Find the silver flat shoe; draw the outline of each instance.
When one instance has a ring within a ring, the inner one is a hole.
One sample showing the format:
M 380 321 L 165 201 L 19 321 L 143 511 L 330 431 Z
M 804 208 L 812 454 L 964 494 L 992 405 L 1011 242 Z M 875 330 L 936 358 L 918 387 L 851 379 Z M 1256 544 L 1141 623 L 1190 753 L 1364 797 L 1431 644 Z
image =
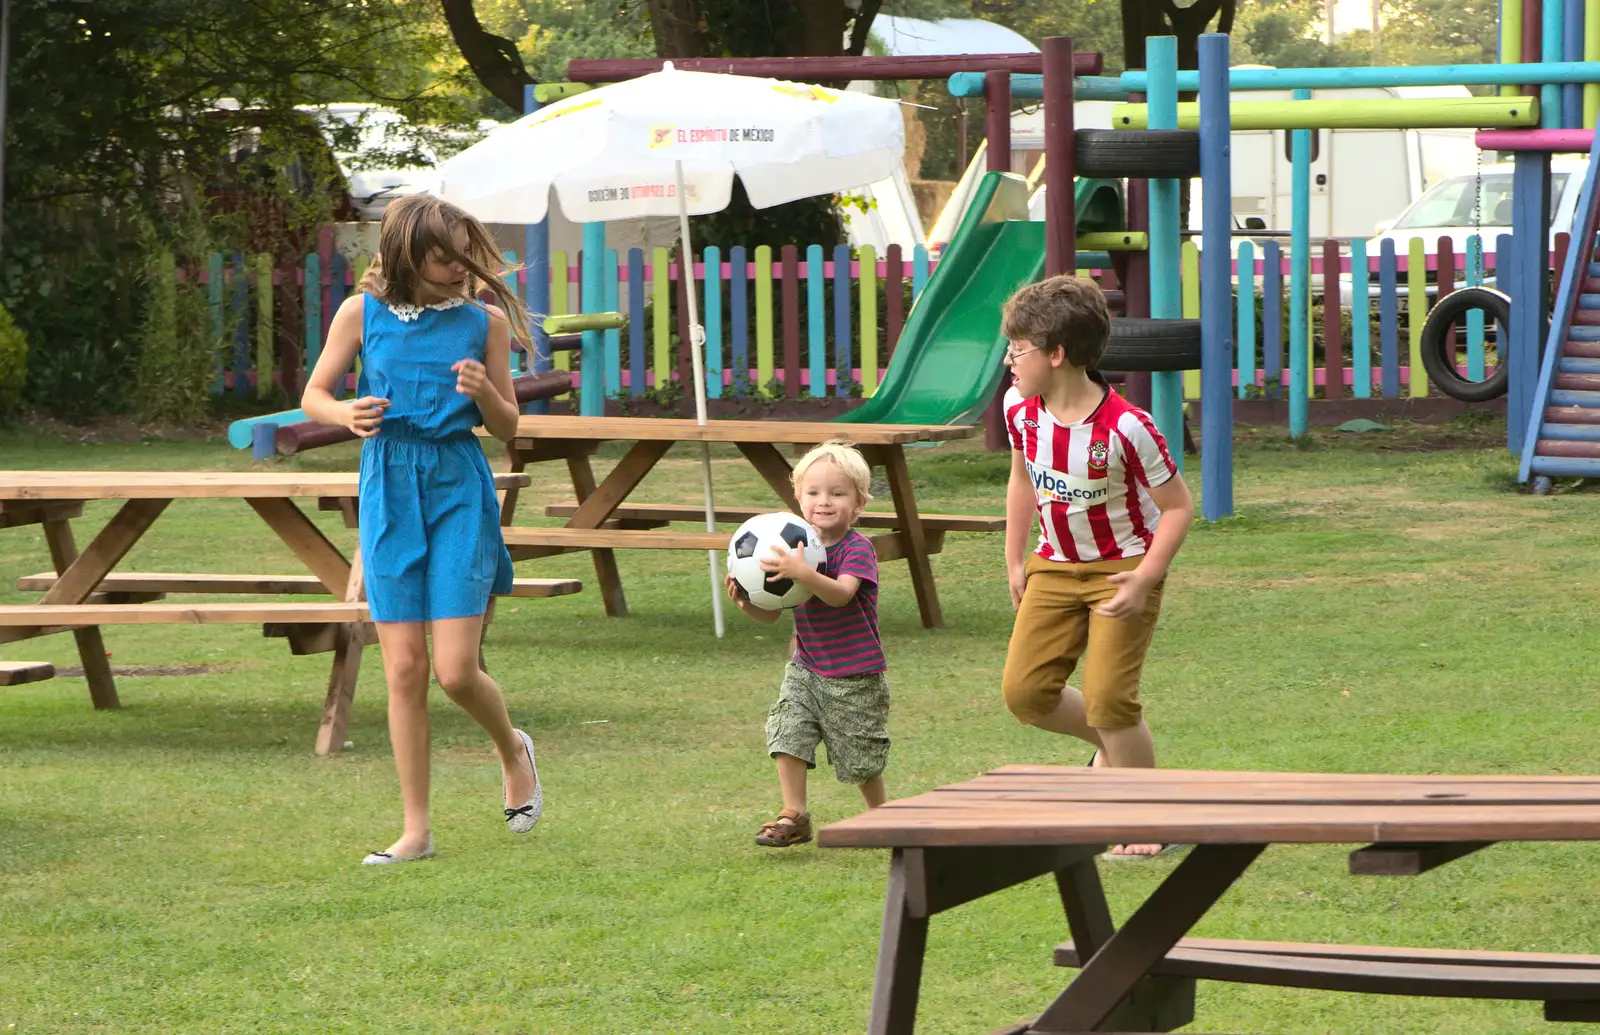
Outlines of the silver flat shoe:
M 434 848 L 433 841 L 430 835 L 426 848 L 421 853 L 411 856 L 397 856 L 385 851 L 379 851 L 368 854 L 362 861 L 362 865 L 386 865 L 411 862 L 429 858 L 434 855 Z
M 522 740 L 535 778 L 536 784 L 532 797 L 522 806 L 515 808 L 504 808 L 504 815 L 512 833 L 520 834 L 530 832 L 540 819 L 543 807 L 543 783 L 539 780 L 534 757 L 534 748 L 530 735 L 519 729 L 514 729 L 514 733 Z M 504 799 L 504 783 L 501 797 Z

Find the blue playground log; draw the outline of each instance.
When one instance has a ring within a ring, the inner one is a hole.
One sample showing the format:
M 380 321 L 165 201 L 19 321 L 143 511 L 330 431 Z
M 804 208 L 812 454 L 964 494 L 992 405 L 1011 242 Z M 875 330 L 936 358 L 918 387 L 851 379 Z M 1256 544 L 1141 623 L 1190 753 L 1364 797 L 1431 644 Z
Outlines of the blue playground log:
M 1150 294 L 1150 316 L 1161 320 L 1183 317 L 1180 275 L 1180 185 L 1176 179 L 1156 179 L 1149 182 Z M 1155 129 L 1174 129 L 1177 124 L 1178 93 L 1174 84 L 1178 65 L 1176 36 L 1160 36 L 1147 39 L 1147 62 L 1152 70 L 1150 94 L 1151 120 Z M 1164 438 L 1175 447 L 1170 450 L 1181 471 L 1183 466 L 1183 374 L 1176 371 L 1164 371 L 1151 374 L 1151 415 Z
M 228 428 L 227 439 L 230 446 L 237 449 L 249 449 L 253 447 L 255 426 L 268 423 L 280 426 L 305 422 L 310 419 L 303 410 L 286 411 L 241 419 L 231 423 Z
M 1230 90 L 1249 91 L 1367 87 L 1478 85 L 1503 86 L 1600 83 L 1600 61 L 1528 63 L 1392 67 L 1245 69 L 1231 71 Z M 1122 101 L 1131 93 L 1148 93 L 1148 71 L 1129 71 L 1117 76 L 1081 77 L 1074 93 L 1081 99 Z M 982 96 L 983 73 L 959 73 L 948 78 L 948 88 L 953 97 Z M 1011 85 L 1013 99 L 1038 99 L 1042 97 L 1042 76 L 1012 74 Z M 1179 71 L 1177 84 L 1181 93 L 1199 90 L 1199 72 Z

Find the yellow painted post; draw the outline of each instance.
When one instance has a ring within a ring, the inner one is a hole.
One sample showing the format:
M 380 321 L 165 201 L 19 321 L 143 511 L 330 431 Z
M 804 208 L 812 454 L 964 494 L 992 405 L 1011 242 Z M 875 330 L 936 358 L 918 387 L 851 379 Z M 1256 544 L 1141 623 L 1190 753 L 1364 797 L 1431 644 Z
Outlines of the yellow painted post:
M 1426 292 L 1426 256 L 1424 242 L 1420 237 L 1412 237 L 1409 242 L 1407 283 L 1408 287 L 1407 327 L 1409 346 L 1409 395 L 1413 398 L 1425 397 L 1428 392 L 1428 379 L 1422 362 L 1421 334 L 1428 312 L 1428 304 Z
M 572 312 L 569 301 L 568 258 L 566 251 L 557 250 L 550 253 L 550 273 L 551 277 L 550 298 L 550 307 L 553 314 L 560 315 Z M 564 371 L 571 369 L 571 354 L 567 351 L 552 352 L 552 367 Z M 570 400 L 571 396 L 570 392 L 557 397 L 564 400 Z
M 657 388 L 665 389 L 671 386 L 673 370 L 670 342 L 671 328 L 671 307 L 670 256 L 666 247 L 655 247 L 651 254 L 652 341 L 653 349 L 652 366 L 655 377 L 654 383 Z
M 878 287 L 876 274 L 877 258 L 874 245 L 865 245 L 859 251 L 859 319 L 860 331 L 859 360 L 862 372 L 861 379 L 863 397 L 872 397 L 878 386 L 878 330 L 877 323 Z
M 1502 0 L 1500 7 L 1500 64 L 1520 63 L 1523 22 L 1521 0 Z M 1518 86 L 1500 86 L 1496 91 L 1499 96 L 1507 96 L 1519 93 L 1522 88 Z M 1586 121 L 1586 126 L 1593 123 Z
M 772 276 L 772 248 L 764 244 L 754 250 L 755 275 L 754 280 L 755 306 L 755 324 L 757 355 L 757 393 L 764 398 L 771 398 L 775 393 L 770 389 L 775 377 Z
M 1585 61 L 1600 61 L 1600 0 L 1586 0 L 1584 14 L 1584 42 L 1583 55 Z M 1594 127 L 1600 118 L 1600 84 L 1590 83 L 1584 85 L 1582 93 L 1583 98 L 1582 127 Z M 1506 0 L 1504 7 L 1508 9 L 1517 5 L 1514 0 Z M 1520 34 L 1520 20 L 1517 28 Z
M 1182 319 L 1200 319 L 1200 271 L 1198 246 L 1192 239 L 1183 243 L 1180 253 L 1180 273 L 1182 289 Z M 1201 393 L 1201 371 L 1191 370 L 1183 373 L 1184 397 L 1188 400 L 1199 400 Z
M 255 364 L 257 376 L 256 387 L 256 399 L 266 399 L 271 396 L 274 386 L 276 330 L 274 316 L 274 297 L 272 256 L 262 253 L 255 256 L 257 313 Z

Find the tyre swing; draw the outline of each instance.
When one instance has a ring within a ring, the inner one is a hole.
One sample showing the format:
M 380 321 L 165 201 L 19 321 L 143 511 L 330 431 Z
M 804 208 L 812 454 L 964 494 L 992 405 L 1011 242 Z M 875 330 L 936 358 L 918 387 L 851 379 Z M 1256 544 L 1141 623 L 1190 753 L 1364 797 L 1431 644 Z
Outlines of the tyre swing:
M 1470 286 L 1443 296 L 1429 314 L 1420 333 L 1419 348 L 1423 365 L 1431 383 L 1452 398 L 1466 402 L 1484 402 L 1503 396 L 1508 391 L 1508 368 L 1505 345 L 1510 337 L 1510 297 L 1499 290 L 1478 286 Z M 1464 314 L 1481 309 L 1496 326 L 1495 339 L 1499 356 L 1494 372 L 1481 382 L 1461 375 L 1456 363 L 1456 336 L 1454 328 Z M 1473 231 L 1479 237 L 1481 257 L 1482 223 L 1482 154 L 1480 150 L 1475 184 Z

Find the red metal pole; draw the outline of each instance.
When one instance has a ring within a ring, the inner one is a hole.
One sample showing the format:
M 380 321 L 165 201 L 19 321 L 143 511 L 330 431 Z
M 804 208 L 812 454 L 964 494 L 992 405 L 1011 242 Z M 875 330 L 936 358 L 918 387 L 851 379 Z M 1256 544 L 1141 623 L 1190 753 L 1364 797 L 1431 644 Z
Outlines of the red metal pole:
M 1046 276 L 1073 272 L 1076 267 L 1074 185 L 1075 160 L 1073 58 L 1073 39 L 1069 37 L 1048 37 L 1043 42 L 1043 91 L 1045 122 L 1046 244 Z
M 966 55 L 878 56 L 845 57 L 839 56 L 736 58 L 670 58 L 675 69 L 784 79 L 793 81 L 888 80 L 944 78 L 959 72 L 985 72 L 992 70 L 1023 74 L 1041 74 L 1045 60 L 1040 53 L 998 55 L 980 54 Z M 569 61 L 566 72 L 568 81 L 588 83 L 618 82 L 661 70 L 665 60 L 658 58 L 636 59 L 581 59 Z M 1102 55 L 1086 51 L 1073 57 L 1072 72 L 1078 76 L 1099 75 L 1103 68 Z

